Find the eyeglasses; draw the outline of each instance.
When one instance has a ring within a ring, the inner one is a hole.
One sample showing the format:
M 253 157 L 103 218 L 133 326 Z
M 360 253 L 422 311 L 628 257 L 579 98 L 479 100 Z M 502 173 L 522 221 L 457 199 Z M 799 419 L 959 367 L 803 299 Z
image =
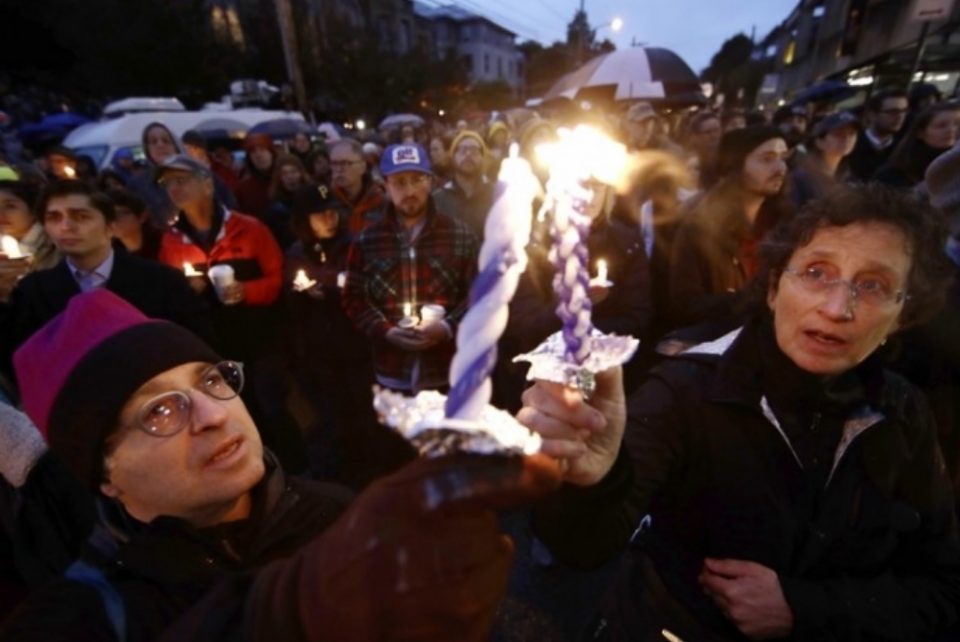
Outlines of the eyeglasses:
M 419 174 L 419 175 L 406 179 L 398 179 L 390 177 L 386 180 L 390 186 L 401 189 L 405 189 L 408 187 L 420 187 L 433 178 L 426 174 Z
M 344 160 L 340 161 L 334 161 L 330 162 L 331 168 L 341 170 L 345 169 L 353 165 L 364 163 L 366 161 L 360 160 Z
M 193 404 L 190 395 L 184 391 L 176 390 L 163 393 L 145 402 L 137 412 L 133 425 L 149 435 L 157 437 L 170 437 L 180 432 L 189 422 Z M 215 400 L 226 401 L 232 399 L 239 395 L 244 385 L 243 367 L 241 363 L 230 361 L 223 361 L 206 368 L 192 387 Z
M 464 145 L 462 144 L 456 148 L 456 154 L 469 155 L 479 156 L 483 155 L 483 151 L 480 147 L 476 146 Z
M 904 115 L 908 113 L 908 109 L 890 108 L 888 109 L 884 109 L 880 110 L 880 113 L 888 115 L 895 116 Z
M 825 270 L 814 266 L 801 270 L 786 268 L 784 272 L 796 278 L 801 287 L 808 292 L 815 294 L 831 293 L 839 284 L 845 286 L 854 303 L 861 303 L 867 306 L 879 308 L 899 304 L 909 297 L 903 290 L 893 291 L 880 280 L 868 278 L 861 280 L 852 281 L 836 278 L 830 278 Z

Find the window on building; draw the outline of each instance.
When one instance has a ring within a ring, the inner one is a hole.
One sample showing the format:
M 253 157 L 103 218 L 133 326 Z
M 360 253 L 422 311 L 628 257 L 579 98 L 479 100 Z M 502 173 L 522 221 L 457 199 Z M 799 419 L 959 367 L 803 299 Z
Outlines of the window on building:
M 229 7 L 226 11 L 226 20 L 229 30 L 230 38 L 234 45 L 235 45 L 241 49 L 245 48 L 245 41 L 243 32 L 236 9 L 233 7 Z
M 503 76 L 503 62 L 502 58 L 498 56 L 497 59 L 497 78 L 502 80 Z
M 784 54 L 783 61 L 785 65 L 789 65 L 793 63 L 796 51 L 796 40 L 791 39 L 788 44 L 785 50 Z
M 485 53 L 484 56 L 484 74 L 489 74 L 490 70 L 490 59 L 489 54 Z

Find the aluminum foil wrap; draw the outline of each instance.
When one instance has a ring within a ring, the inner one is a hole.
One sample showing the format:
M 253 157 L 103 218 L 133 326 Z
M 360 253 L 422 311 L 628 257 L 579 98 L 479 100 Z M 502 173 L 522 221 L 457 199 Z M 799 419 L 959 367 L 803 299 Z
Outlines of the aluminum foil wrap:
M 611 368 L 622 365 L 631 359 L 639 345 L 639 340 L 632 337 L 606 334 L 594 328 L 590 336 L 591 350 L 583 364 L 569 363 L 565 358 L 565 346 L 561 330 L 550 336 L 533 351 L 516 356 L 512 361 L 517 362 L 525 361 L 531 364 L 527 376 L 527 380 L 544 380 L 558 383 L 578 389 L 588 398 L 595 390 L 595 375 Z
M 433 457 L 458 453 L 466 453 L 490 455 L 510 455 L 533 454 L 539 451 L 542 441 L 539 435 L 530 431 L 511 415 L 490 405 L 486 407 L 477 422 L 445 418 L 444 410 L 446 396 L 435 391 L 423 391 L 413 398 L 379 388 L 374 393 L 374 407 L 382 423 L 394 430 L 414 445 L 422 456 Z

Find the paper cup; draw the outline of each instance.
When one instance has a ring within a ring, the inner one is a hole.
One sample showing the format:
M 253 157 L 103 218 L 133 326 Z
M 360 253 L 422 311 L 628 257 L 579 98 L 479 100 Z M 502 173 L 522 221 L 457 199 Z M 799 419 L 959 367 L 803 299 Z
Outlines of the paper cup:
M 435 304 L 424 304 L 420 310 L 421 324 L 428 325 L 441 321 L 445 316 L 445 310 L 443 306 Z
M 231 285 L 235 282 L 235 274 L 233 268 L 229 265 L 222 264 L 210 267 L 208 271 L 208 275 L 216 290 L 218 295 L 222 300 L 224 289 Z

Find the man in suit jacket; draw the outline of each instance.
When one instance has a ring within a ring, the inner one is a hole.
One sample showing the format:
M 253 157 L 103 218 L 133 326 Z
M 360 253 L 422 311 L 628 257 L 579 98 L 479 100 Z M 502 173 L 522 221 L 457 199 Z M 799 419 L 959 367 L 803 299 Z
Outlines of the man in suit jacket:
M 52 268 L 35 272 L 22 279 L 13 292 L 7 309 L 3 311 L 3 355 L 7 365 L 12 351 L 49 320 L 64 310 L 70 298 L 77 294 L 103 287 L 122 297 L 148 315 L 177 323 L 208 339 L 212 333 L 208 312 L 181 272 L 161 264 L 136 257 L 112 245 L 114 212 L 113 204 L 107 196 L 78 181 L 63 181 L 51 185 L 39 200 L 38 210 L 46 231 L 65 258 Z

